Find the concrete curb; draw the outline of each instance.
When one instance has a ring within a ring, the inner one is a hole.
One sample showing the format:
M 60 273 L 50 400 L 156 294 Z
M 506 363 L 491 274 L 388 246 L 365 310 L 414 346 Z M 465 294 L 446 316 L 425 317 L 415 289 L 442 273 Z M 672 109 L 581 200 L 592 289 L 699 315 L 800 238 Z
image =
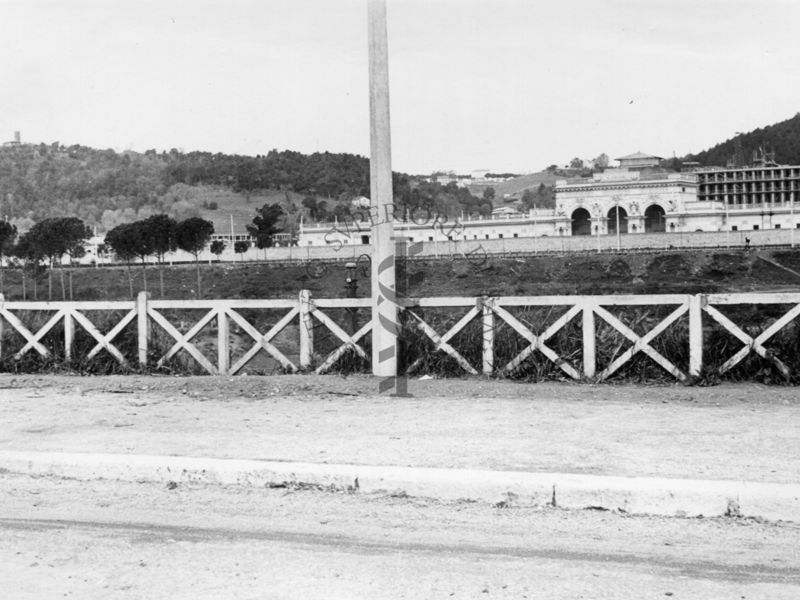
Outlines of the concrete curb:
M 494 503 L 503 502 L 517 506 L 556 506 L 575 509 L 593 507 L 656 515 L 715 516 L 723 515 L 760 517 L 771 520 L 800 521 L 800 484 L 787 484 L 716 480 L 703 480 L 502 471 L 306 463 L 144 455 L 23 452 L 0 451 L 0 473 L 63 477 L 81 480 L 106 479 L 134 482 L 198 482 L 222 485 L 272 486 L 285 484 L 318 486 L 369 493 L 403 493 L 413 496 L 452 500 L 464 499 Z

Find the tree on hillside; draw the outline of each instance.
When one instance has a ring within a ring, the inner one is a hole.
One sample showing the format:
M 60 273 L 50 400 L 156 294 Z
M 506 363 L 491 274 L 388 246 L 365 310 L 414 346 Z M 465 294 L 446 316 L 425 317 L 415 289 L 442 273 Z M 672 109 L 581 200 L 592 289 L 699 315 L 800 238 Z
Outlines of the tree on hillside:
M 607 154 L 602 153 L 592 160 L 592 166 L 595 170 L 604 171 L 609 165 L 609 158 Z
M 284 210 L 278 204 L 265 204 L 261 208 L 256 210 L 256 215 L 253 219 L 252 224 L 246 226 L 248 233 L 255 238 L 255 243 L 257 248 L 262 249 L 272 246 L 274 235 L 282 230 L 279 224 L 281 219 L 284 215 Z
M 211 244 L 210 249 L 211 253 L 217 256 L 218 260 L 226 248 L 226 243 L 222 240 L 214 240 Z
M 175 240 L 179 248 L 190 253 L 195 257 L 197 281 L 197 298 L 202 297 L 200 268 L 199 263 L 199 253 L 205 248 L 214 232 L 214 227 L 212 222 L 196 217 L 192 217 L 177 224 L 175 232 Z
M 289 245 L 293 245 L 296 241 L 299 227 L 299 223 L 302 213 L 300 208 L 294 201 L 289 193 L 287 192 L 284 200 L 281 205 L 284 213 L 278 224 L 279 231 L 289 233 Z
M 159 267 L 159 276 L 161 297 L 163 298 L 164 294 L 163 267 L 165 256 L 168 252 L 174 251 L 177 247 L 175 236 L 175 231 L 178 223 L 173 219 L 165 214 L 156 214 L 145 219 L 144 224 L 152 248 L 152 252 L 156 255 Z
M 521 199 L 521 203 L 522 207 L 528 210 L 534 208 L 536 208 L 535 203 L 535 193 L 531 188 L 526 188 L 523 192 Z
M 496 193 L 494 188 L 490 186 L 483 190 L 483 199 L 485 200 L 492 201 L 495 199 Z
M 85 242 L 91 235 L 91 230 L 79 219 L 75 217 L 57 217 L 46 219 L 35 224 L 30 231 L 31 241 L 40 254 L 48 259 L 48 297 L 52 301 L 52 270 L 57 261 L 66 254 L 72 257 L 78 256 L 81 252 L 85 252 Z M 60 270 L 62 291 L 62 298 L 66 301 L 66 289 L 63 276 L 63 270 Z
M 3 219 L 0 223 L 0 293 L 4 292 L 4 269 L 2 266 L 2 261 L 4 257 L 9 255 L 13 247 L 17 232 L 17 227 Z
M 318 200 L 312 196 L 305 196 L 301 202 L 302 206 L 306 211 L 310 220 L 321 222 L 325 221 L 329 216 L 327 206 L 327 202 L 323 200 Z
M 250 246 L 250 242 L 245 240 L 234 241 L 234 252 L 241 255 L 241 259 L 243 262 L 243 254 L 248 250 Z
M 115 227 L 105 235 L 105 244 L 112 249 L 118 259 L 126 262 L 129 284 L 129 290 L 131 298 L 134 298 L 133 282 L 133 278 L 131 270 L 131 262 L 136 258 L 137 254 L 136 248 L 140 232 L 136 231 L 132 224 L 122 224 Z
M 328 220 L 330 216 L 328 210 L 327 206 L 328 206 L 326 201 L 322 200 L 317 203 L 316 216 L 317 221 L 323 222 Z
M 318 203 L 317 199 L 313 196 L 307 196 L 303 198 L 301 203 L 304 209 L 306 209 L 310 218 L 317 221 L 317 211 Z
M 73 269 L 71 268 L 74 260 L 82 258 L 86 255 L 86 247 L 82 244 L 67 251 L 70 258 L 70 268 L 68 269 L 69 293 L 69 299 L 73 301 Z M 61 272 L 62 286 L 63 289 L 63 269 Z
M 154 253 L 153 240 L 149 232 L 147 223 L 144 221 L 138 221 L 129 224 L 133 246 L 132 249 L 141 262 L 143 279 L 143 290 L 147 292 L 147 283 L 146 264 L 147 258 Z
M 526 210 L 537 208 L 553 208 L 555 204 L 554 194 L 552 188 L 541 182 L 537 189 L 535 190 L 529 188 L 524 190 L 521 200 L 521 206 Z
M 27 278 L 26 273 L 30 275 L 33 288 L 33 296 L 34 300 L 38 299 L 37 286 L 37 278 L 40 274 L 42 269 L 40 262 L 44 257 L 34 242 L 30 230 L 20 237 L 10 253 L 22 262 L 22 282 L 23 300 L 27 300 Z

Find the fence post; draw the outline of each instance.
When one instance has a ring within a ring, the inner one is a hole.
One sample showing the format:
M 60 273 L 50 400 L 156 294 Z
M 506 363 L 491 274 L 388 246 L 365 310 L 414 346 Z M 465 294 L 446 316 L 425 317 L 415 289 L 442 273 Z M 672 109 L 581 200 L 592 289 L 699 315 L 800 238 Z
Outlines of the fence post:
M 308 369 L 312 367 L 313 349 L 313 322 L 311 312 L 310 295 L 310 291 L 305 289 L 300 291 L 299 296 L 299 317 L 300 349 L 299 363 L 301 369 Z
M 707 303 L 706 294 L 696 294 L 689 297 L 689 373 L 690 377 L 699 377 L 701 373 L 703 365 L 703 337 L 702 314 L 703 306 Z
M 230 339 L 229 332 L 230 328 L 228 314 L 225 308 L 218 308 L 217 313 L 218 339 L 218 371 L 220 375 L 227 375 L 230 369 Z
M 593 378 L 596 373 L 596 337 L 594 311 L 592 303 L 585 298 L 583 302 L 582 316 L 583 354 L 583 369 L 585 378 Z
M 142 291 L 137 294 L 136 305 L 138 338 L 138 361 L 141 368 L 147 368 L 147 361 L 150 329 L 148 316 L 147 312 L 148 308 L 149 293 Z
M 74 342 L 74 334 L 75 330 L 74 325 L 74 320 L 70 310 L 64 310 L 64 333 L 65 355 L 65 362 L 69 364 L 72 360 Z
M 482 371 L 484 375 L 491 375 L 494 367 L 494 356 L 493 352 L 494 346 L 494 313 L 492 306 L 494 299 L 483 296 L 480 300 L 482 311 Z

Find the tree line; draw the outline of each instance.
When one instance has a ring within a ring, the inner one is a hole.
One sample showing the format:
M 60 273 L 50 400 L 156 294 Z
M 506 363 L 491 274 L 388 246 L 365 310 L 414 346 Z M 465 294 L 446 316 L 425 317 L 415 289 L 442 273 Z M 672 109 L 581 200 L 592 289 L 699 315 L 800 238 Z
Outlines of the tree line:
M 17 227 L 8 221 L 0 220 L 0 260 L 5 257 L 12 257 L 22 265 L 22 275 L 23 297 L 27 299 L 27 284 L 29 280 L 35 287 L 37 277 L 41 275 L 42 269 L 46 269 L 48 276 L 48 298 L 52 300 L 53 290 L 53 268 L 64 255 L 68 255 L 71 259 L 85 256 L 85 242 L 91 235 L 91 230 L 77 217 L 51 217 L 35 223 L 29 230 L 18 237 Z M 64 276 L 64 270 L 59 270 L 62 293 L 62 299 L 67 300 L 67 287 Z M 0 268 L 0 292 L 4 291 L 4 273 Z M 71 276 L 69 282 L 69 296 L 72 297 Z
M 210 251 L 219 257 L 224 251 L 227 245 L 221 240 L 210 241 L 215 229 L 212 222 L 198 217 L 190 217 L 179 222 L 165 214 L 158 214 L 145 219 L 119 225 L 105 235 L 105 245 L 116 254 L 118 258 L 126 263 L 128 271 L 130 292 L 133 297 L 133 278 L 131 272 L 131 263 L 139 259 L 142 269 L 143 290 L 147 292 L 147 260 L 155 256 L 158 267 L 160 291 L 162 298 L 164 294 L 163 267 L 166 255 L 179 249 L 191 254 L 194 258 L 197 282 L 197 297 L 202 297 L 202 283 L 199 258 L 200 253 L 210 244 Z M 284 214 L 282 206 L 266 204 L 256 211 L 252 224 L 247 225 L 248 232 L 254 240 L 255 247 L 261 249 L 273 246 L 274 235 L 282 230 L 281 221 Z M 250 241 L 240 240 L 234 242 L 234 253 L 243 254 L 250 248 Z
M 48 299 L 53 300 L 53 271 L 59 272 L 63 300 L 73 297 L 71 271 L 56 267 L 64 256 L 69 256 L 71 261 L 85 256 L 87 243 L 93 231 L 78 217 L 52 217 L 37 222 L 26 232 L 18 236 L 18 228 L 7 220 L 0 220 L 0 259 L 11 258 L 21 267 L 22 275 L 23 298 L 27 299 L 29 282 L 36 298 L 36 281 L 46 270 L 48 281 Z M 144 290 L 147 291 L 147 262 L 155 256 L 158 267 L 161 297 L 164 295 L 163 267 L 166 255 L 178 249 L 188 252 L 194 257 L 197 277 L 197 296 L 202 297 L 202 284 L 198 255 L 208 246 L 214 231 L 213 223 L 196 216 L 179 221 L 165 214 L 158 214 L 136 221 L 118 225 L 107 233 L 99 252 L 112 251 L 119 260 L 126 263 L 131 296 L 134 294 L 131 264 L 137 261 L 141 264 Z M 265 205 L 258 209 L 252 223 L 246 227 L 258 248 L 272 247 L 275 234 L 281 231 L 282 208 L 278 205 Z M 214 240 L 210 245 L 210 251 L 219 257 L 227 247 L 223 240 Z M 233 248 L 236 253 L 242 254 L 250 248 L 249 241 L 236 241 Z M 4 292 L 4 269 L 0 269 L 0 292 Z

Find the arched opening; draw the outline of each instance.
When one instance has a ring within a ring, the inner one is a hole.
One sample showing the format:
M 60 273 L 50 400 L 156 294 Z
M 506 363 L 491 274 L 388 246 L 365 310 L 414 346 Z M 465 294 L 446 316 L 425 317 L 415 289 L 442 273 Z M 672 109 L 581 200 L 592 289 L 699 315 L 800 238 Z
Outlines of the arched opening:
M 590 214 L 586 209 L 578 208 L 572 214 L 572 236 L 587 236 L 591 234 Z
M 610 235 L 616 235 L 617 231 L 617 222 L 619 222 L 619 230 L 621 234 L 628 234 L 628 216 L 626 211 L 623 207 L 614 206 L 609 211 L 607 215 L 608 221 L 608 230 Z M 617 211 L 619 214 L 619 218 L 617 218 Z
M 666 232 L 666 226 L 665 213 L 664 209 L 655 204 L 650 206 L 646 209 L 644 214 L 645 218 L 645 231 L 649 233 L 662 232 Z

